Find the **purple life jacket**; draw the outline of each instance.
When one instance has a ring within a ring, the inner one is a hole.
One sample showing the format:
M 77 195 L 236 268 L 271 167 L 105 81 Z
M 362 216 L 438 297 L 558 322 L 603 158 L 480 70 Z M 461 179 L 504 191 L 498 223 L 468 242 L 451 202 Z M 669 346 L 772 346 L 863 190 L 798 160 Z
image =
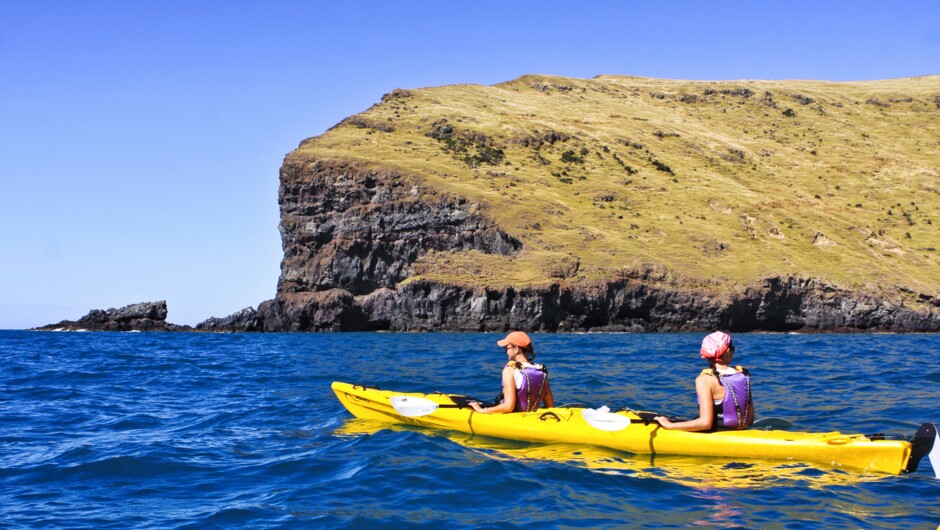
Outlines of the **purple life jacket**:
M 725 390 L 725 396 L 720 405 L 715 405 L 716 425 L 727 428 L 742 429 L 748 427 L 753 420 L 753 405 L 750 387 L 750 376 L 742 367 L 736 367 L 737 372 L 730 375 L 719 374 L 719 380 Z
M 516 394 L 517 399 L 515 405 L 514 412 L 535 412 L 540 406 L 544 397 L 548 378 L 547 371 L 543 365 L 524 366 L 519 363 L 510 363 L 513 368 L 519 371 L 522 375 L 522 383 L 518 386 Z

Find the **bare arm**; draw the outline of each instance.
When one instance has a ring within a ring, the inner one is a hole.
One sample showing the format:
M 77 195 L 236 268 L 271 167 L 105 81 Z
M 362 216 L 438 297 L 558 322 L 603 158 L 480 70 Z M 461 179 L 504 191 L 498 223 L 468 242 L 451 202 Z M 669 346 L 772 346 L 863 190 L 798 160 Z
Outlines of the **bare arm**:
M 717 384 L 712 376 L 701 374 L 696 379 L 696 389 L 699 405 L 699 417 L 695 419 L 681 422 L 673 422 L 662 416 L 656 417 L 655 420 L 664 428 L 668 430 L 699 431 L 712 429 L 714 416 L 714 385 Z
M 503 371 L 502 377 L 503 381 L 503 402 L 497 405 L 485 409 L 475 402 L 469 405 L 477 412 L 484 413 L 499 413 L 514 412 L 517 398 L 515 381 L 514 376 L 514 370 L 511 366 L 506 366 Z
M 748 396 L 752 398 L 749 402 L 748 411 L 749 413 L 747 419 L 747 425 L 752 425 L 755 419 L 755 411 L 754 409 L 752 396 Z
M 552 392 L 550 387 L 550 383 L 546 376 L 545 384 L 546 390 L 543 399 L 544 403 L 546 407 L 554 407 L 554 400 Z

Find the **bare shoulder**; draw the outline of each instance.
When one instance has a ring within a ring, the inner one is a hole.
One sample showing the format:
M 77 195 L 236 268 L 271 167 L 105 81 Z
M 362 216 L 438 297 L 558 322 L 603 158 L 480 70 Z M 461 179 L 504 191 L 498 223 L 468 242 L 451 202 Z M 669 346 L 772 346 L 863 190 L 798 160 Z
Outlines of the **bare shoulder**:
M 702 387 L 711 388 L 719 384 L 716 379 L 711 373 L 706 373 L 704 371 L 697 376 L 695 381 L 697 387 L 701 386 Z

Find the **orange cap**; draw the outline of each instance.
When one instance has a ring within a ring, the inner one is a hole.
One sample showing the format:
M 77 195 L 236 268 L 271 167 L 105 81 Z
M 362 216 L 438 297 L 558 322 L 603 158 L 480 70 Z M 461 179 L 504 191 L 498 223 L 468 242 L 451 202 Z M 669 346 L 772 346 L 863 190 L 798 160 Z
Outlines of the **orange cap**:
M 528 335 L 520 331 L 515 331 L 508 334 L 506 338 L 497 342 L 498 346 L 505 347 L 511 344 L 521 348 L 528 348 L 531 346 L 532 342 Z

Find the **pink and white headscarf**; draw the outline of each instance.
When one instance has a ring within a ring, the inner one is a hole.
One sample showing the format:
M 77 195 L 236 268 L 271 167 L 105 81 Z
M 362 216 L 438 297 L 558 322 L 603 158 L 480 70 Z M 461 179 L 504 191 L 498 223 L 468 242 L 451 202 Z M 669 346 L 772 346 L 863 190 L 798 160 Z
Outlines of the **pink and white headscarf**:
M 719 359 L 732 345 L 732 340 L 731 336 L 724 332 L 716 331 L 703 339 L 702 345 L 700 351 L 701 357 L 707 359 Z

